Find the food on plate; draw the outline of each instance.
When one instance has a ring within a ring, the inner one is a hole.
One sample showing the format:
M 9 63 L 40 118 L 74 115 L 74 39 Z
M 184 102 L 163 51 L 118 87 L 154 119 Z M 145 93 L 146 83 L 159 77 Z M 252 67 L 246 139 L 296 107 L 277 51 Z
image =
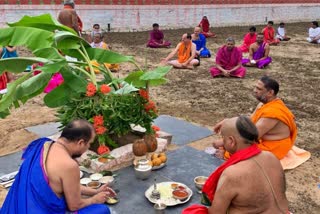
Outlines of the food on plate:
M 167 157 L 165 156 L 159 156 L 159 158 L 163 164 L 164 163 L 167 161 Z
M 103 157 L 99 157 L 98 160 L 99 162 L 104 163 L 108 162 L 108 159 Z
M 153 160 L 152 161 L 153 166 L 159 166 L 163 163 L 162 162 L 160 158 L 157 158 Z
M 167 155 L 163 152 L 158 155 L 160 156 L 165 156 Z
M 177 199 L 183 200 L 187 198 L 189 195 L 189 193 L 185 190 L 176 189 L 176 191 L 175 189 L 172 193 L 172 196 Z
M 111 205 L 114 204 L 118 203 L 118 199 L 116 198 L 109 197 L 106 199 L 106 203 Z
M 158 158 L 159 155 L 157 153 L 153 153 L 151 157 L 151 160 L 153 160 L 157 158 Z
M 96 189 L 97 188 L 101 186 L 101 183 L 98 181 L 92 181 L 88 183 L 87 184 L 88 187 Z
M 84 159 L 81 164 L 83 166 L 87 168 L 89 168 L 91 165 L 91 160 L 87 158 L 88 159 Z
M 176 189 L 179 185 L 176 183 L 172 183 L 171 186 L 172 189 Z

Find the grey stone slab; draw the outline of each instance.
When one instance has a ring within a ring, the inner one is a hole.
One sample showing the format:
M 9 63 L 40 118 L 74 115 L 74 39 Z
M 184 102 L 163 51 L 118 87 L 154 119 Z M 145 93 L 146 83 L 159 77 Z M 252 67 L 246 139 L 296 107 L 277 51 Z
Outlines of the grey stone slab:
M 184 145 L 189 143 L 209 136 L 213 134 L 214 133 L 210 130 L 204 127 L 198 126 L 183 120 L 177 119 L 177 118 L 166 115 L 161 115 L 154 121 L 155 125 L 159 126 L 162 130 L 169 133 L 173 135 L 172 142 L 173 143 L 179 145 Z
M 0 176 L 13 172 L 18 170 L 22 161 L 21 159 L 22 153 L 22 151 L 3 156 L 0 157 Z
M 181 213 L 183 209 L 192 204 L 200 203 L 200 194 L 198 194 L 193 182 L 194 177 L 201 175 L 209 176 L 223 161 L 220 160 L 204 152 L 196 150 L 190 147 L 186 146 L 180 148 L 176 151 L 168 152 L 168 160 L 167 164 L 164 168 L 154 171 L 149 179 L 145 180 L 139 180 L 135 177 L 133 167 L 129 167 L 119 170 L 116 185 L 113 187 L 120 190 L 119 195 L 120 203 L 110 206 L 114 214 L 121 214 L 132 213 L 147 214 L 154 213 L 153 204 L 147 200 L 143 193 L 153 184 L 155 178 L 157 179 L 157 183 L 169 181 L 181 182 L 188 186 L 193 191 L 193 195 L 189 201 L 184 204 L 174 206 L 166 208 L 166 213 L 173 214 Z
M 40 137 L 47 137 L 52 135 L 58 132 L 60 132 L 59 131 L 58 127 L 61 126 L 61 123 L 55 122 L 49 122 L 51 123 L 47 123 L 30 127 L 24 128 L 27 130 L 36 134 Z

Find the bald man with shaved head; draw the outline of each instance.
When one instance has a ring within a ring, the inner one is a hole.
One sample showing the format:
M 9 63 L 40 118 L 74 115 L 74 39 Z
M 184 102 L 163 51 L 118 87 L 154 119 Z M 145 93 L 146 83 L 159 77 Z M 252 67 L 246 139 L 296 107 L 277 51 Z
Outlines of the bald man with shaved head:
M 258 138 L 258 130 L 248 117 L 242 116 L 224 120 L 221 129 L 221 134 L 223 138 L 223 143 L 226 150 L 232 154 L 230 158 L 210 175 L 202 189 L 203 195 L 201 202 L 209 208 L 197 205 L 190 206 L 183 211 L 183 214 L 194 214 L 207 213 L 211 214 L 224 213 L 245 213 L 288 213 L 288 202 L 285 193 L 285 178 L 283 170 L 279 160 L 271 153 L 266 151 L 261 151 L 257 146 L 255 142 Z

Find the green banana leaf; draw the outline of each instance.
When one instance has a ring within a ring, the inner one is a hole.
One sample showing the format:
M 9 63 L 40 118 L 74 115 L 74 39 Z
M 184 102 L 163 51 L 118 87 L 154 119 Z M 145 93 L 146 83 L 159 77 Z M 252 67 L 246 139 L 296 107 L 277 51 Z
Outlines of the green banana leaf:
M 148 83 L 149 86 L 158 86 L 163 84 L 167 81 L 164 77 L 170 70 L 173 67 L 169 66 L 165 66 L 163 67 L 159 67 L 152 71 L 145 72 L 141 71 L 138 71 L 130 73 L 124 80 L 130 84 L 131 84 L 136 87 L 146 87 L 147 83 Z
M 18 46 L 24 46 L 33 51 L 33 50 L 50 47 L 52 46 L 53 39 L 54 33 L 52 32 L 47 31 L 35 28 L 18 26 L 19 27 L 4 28 L 0 29 L 0 45 L 7 46 L 5 45 Z
M 53 63 L 52 61 L 44 58 L 36 57 L 14 57 L 16 58 L 11 58 L 1 59 L 0 62 L 0 74 L 4 73 L 2 72 L 4 71 L 8 71 L 14 73 L 20 73 L 24 71 L 27 67 L 28 66 L 33 64 L 34 63 L 41 62 L 45 64 L 49 64 Z
M 20 101 L 23 103 L 24 103 L 29 99 L 38 95 L 42 93 L 45 87 L 47 86 L 48 82 L 51 78 L 52 74 L 48 73 L 41 73 L 28 79 L 22 83 L 18 86 L 15 94 L 15 98 L 14 100 Z
M 35 16 L 24 16 L 17 22 L 12 23 L 8 23 L 8 26 L 13 27 L 20 26 L 36 28 L 52 32 L 56 30 L 64 31 L 68 31 L 74 34 L 77 34 L 74 30 L 66 26 L 62 25 L 55 19 L 49 14 L 41 14 L 43 15 Z
M 8 92 L 1 98 L 0 103 L 0 114 L 1 112 L 4 113 L 9 111 L 7 110 L 11 107 L 12 103 L 16 100 L 14 99 L 15 95 L 17 86 L 19 85 L 29 78 L 32 74 L 30 73 L 28 74 L 23 76 L 13 82 L 9 83 L 7 86 Z

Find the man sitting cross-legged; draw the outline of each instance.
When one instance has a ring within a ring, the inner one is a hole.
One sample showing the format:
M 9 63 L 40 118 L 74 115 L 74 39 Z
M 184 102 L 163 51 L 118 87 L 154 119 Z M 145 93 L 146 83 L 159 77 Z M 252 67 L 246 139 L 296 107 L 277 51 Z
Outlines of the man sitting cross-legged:
M 288 202 L 285 194 L 286 188 L 284 172 L 279 161 L 270 152 L 262 151 L 258 148 L 255 142 L 259 136 L 257 128 L 246 116 L 241 116 L 236 118 L 226 119 L 221 126 L 221 134 L 223 138 L 223 146 L 233 155 L 210 175 L 203 187 L 202 192 L 202 198 L 201 203 L 207 206 L 197 205 L 193 205 L 183 210 L 182 214 L 206 214 L 227 213 L 231 214 L 236 213 L 288 213 Z
M 210 72 L 213 77 L 220 76 L 231 77 L 229 76 L 242 78 L 244 77 L 246 73 L 246 69 L 242 65 L 242 52 L 236 47 L 235 46 L 235 40 L 231 37 L 226 40 L 226 45 L 222 46 L 218 51 L 216 57 L 216 67 L 214 67 L 210 68 Z
M 270 45 L 278 45 L 280 41 L 279 39 L 275 38 L 275 31 L 273 27 L 273 21 L 269 21 L 267 25 L 262 31 L 262 32 L 264 35 L 264 42 L 268 43 Z
M 194 33 L 192 35 L 192 41 L 195 45 L 196 43 L 196 52 L 198 56 L 205 58 L 210 58 L 211 56 L 211 54 L 209 50 L 207 49 L 206 44 L 206 37 L 201 33 L 202 31 L 203 30 L 199 27 L 195 27 L 194 29 Z
M 249 49 L 249 59 L 242 59 L 242 64 L 245 66 L 253 67 L 257 67 L 261 69 L 263 68 L 272 62 L 272 58 L 270 56 L 269 58 L 270 46 L 266 43 L 264 41 L 264 35 L 261 33 L 260 32 L 257 36 L 257 38 L 256 42 L 251 45 Z
M 89 45 L 94 48 L 99 48 L 109 50 L 110 48 L 103 40 L 103 35 L 100 33 L 95 33 L 93 37 L 93 42 Z M 114 64 L 104 63 L 104 65 L 112 71 L 114 72 L 118 71 L 120 67 L 119 64 Z M 94 65 L 99 66 L 99 63 L 94 60 L 90 62 Z M 95 69 L 93 70 L 97 73 L 99 73 L 99 69 Z
M 313 21 L 311 24 L 311 27 L 309 29 L 309 37 L 307 39 L 308 42 L 311 43 L 320 44 L 320 29 L 319 25 L 317 21 Z
M 256 42 L 257 33 L 256 32 L 256 28 L 257 27 L 253 26 L 251 28 L 250 26 L 249 32 L 244 36 L 243 43 L 239 48 L 243 53 L 248 52 L 249 52 L 250 45 Z
M 84 120 L 74 120 L 63 129 L 60 137 L 54 142 L 47 138 L 41 138 L 32 142 L 26 149 L 23 154 L 23 162 L 11 188 L 0 211 L 2 213 L 18 214 L 23 213 L 37 214 L 44 213 L 66 214 L 72 212 L 80 214 L 109 214 L 110 210 L 104 203 L 108 197 L 116 193 L 105 184 L 98 189 L 93 189 L 89 187 L 81 186 L 80 181 L 79 164 L 73 159 L 81 156 L 89 147 L 95 138 L 95 133 L 93 125 Z
M 267 76 L 263 76 L 256 84 L 253 91 L 256 99 L 260 102 L 251 116 L 251 120 L 256 124 L 259 132 L 259 139 L 258 146 L 261 150 L 270 151 L 284 164 L 283 160 L 285 158 L 286 160 L 295 161 L 296 164 L 293 168 L 305 162 L 310 157 L 310 153 L 304 150 L 298 148 L 294 145 L 297 134 L 297 128 L 294 116 L 281 99 L 276 96 L 279 90 L 279 83 Z M 220 149 L 217 152 L 216 156 L 219 157 L 229 158 L 230 156 L 229 152 L 224 152 L 222 148 L 222 139 L 214 141 L 213 146 Z M 223 120 L 214 126 L 215 133 L 219 133 Z
M 160 30 L 159 29 L 159 24 L 155 23 L 153 25 L 153 29 L 154 30 L 150 31 L 150 36 L 149 40 L 147 44 L 147 47 L 154 48 L 166 48 L 170 47 L 171 43 L 169 41 L 165 41 L 164 39 L 164 35 L 162 31 Z
M 180 68 L 193 69 L 195 65 L 199 65 L 200 62 L 199 59 L 196 59 L 196 46 L 191 40 L 191 34 L 183 34 L 181 41 L 176 47 L 166 58 L 162 60 L 162 63 L 166 63 L 173 66 L 175 68 Z M 178 55 L 178 59 L 169 61 L 170 59 L 176 55 L 177 54 Z

